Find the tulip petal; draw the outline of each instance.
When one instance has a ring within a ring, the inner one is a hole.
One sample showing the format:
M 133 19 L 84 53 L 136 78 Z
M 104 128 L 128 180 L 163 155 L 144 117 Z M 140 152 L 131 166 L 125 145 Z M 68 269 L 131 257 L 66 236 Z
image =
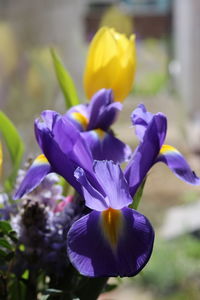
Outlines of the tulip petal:
M 41 153 L 33 162 L 33 163 L 26 174 L 26 175 L 15 194 L 13 198 L 14 198 L 14 200 L 21 198 L 25 194 L 29 193 L 41 183 L 45 176 L 51 172 L 53 172 L 51 167 L 48 161 L 44 155 L 42 154 Z
M 161 162 L 165 163 L 178 178 L 190 184 L 196 185 L 200 185 L 200 178 L 196 176 L 196 174 L 191 169 L 187 162 L 180 152 L 175 148 L 169 145 L 163 145 L 160 151 L 158 158 L 157 157 L 157 162 Z
M 152 227 L 147 218 L 138 212 L 127 208 L 125 208 L 120 211 L 114 213 L 115 221 L 113 227 L 108 229 L 110 223 L 105 223 L 105 212 L 102 213 L 94 211 L 83 217 L 74 223 L 71 227 L 68 234 L 68 253 L 70 260 L 77 270 L 83 275 L 91 277 L 128 276 L 134 276 L 146 265 L 151 255 L 154 238 L 154 233 Z M 107 236 L 112 236 L 113 233 L 116 237 L 116 243 L 113 247 L 112 239 Z M 115 229 L 119 230 L 114 233 Z
M 133 156 L 131 160 L 127 166 L 125 170 L 125 177 L 128 183 L 130 189 L 130 193 L 133 198 L 139 186 L 143 181 L 149 170 L 155 163 L 158 155 L 166 134 L 167 124 L 166 118 L 163 114 L 159 113 L 154 115 L 145 132 L 143 140 L 140 144 L 135 151 Z

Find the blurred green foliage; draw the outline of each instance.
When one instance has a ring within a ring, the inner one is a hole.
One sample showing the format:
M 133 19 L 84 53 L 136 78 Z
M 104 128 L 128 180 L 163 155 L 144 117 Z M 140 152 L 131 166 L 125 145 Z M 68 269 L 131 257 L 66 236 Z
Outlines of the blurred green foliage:
M 199 239 L 191 235 L 186 235 L 174 240 L 165 241 L 161 239 L 156 239 L 154 250 L 150 261 L 141 275 L 133 279 L 135 281 L 149 290 L 150 289 L 155 296 L 155 299 L 174 300 L 190 300 L 188 299 L 199 300 L 199 287 L 200 265 L 200 244 Z

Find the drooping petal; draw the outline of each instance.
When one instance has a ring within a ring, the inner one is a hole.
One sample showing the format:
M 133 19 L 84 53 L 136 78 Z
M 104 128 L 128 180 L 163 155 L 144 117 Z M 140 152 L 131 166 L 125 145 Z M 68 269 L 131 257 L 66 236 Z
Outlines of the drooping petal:
M 89 277 L 130 276 L 134 276 L 146 265 L 151 255 L 154 238 L 154 232 L 148 219 L 138 212 L 127 208 L 121 210 L 105 211 L 101 213 L 94 211 L 83 217 L 74 223 L 70 229 L 68 235 L 68 254 L 71 262 L 81 274 Z M 111 216 L 107 216 L 111 213 Z
M 100 129 L 95 129 L 97 130 L 92 130 L 87 132 L 81 133 L 82 136 L 91 150 L 93 158 L 97 160 L 111 160 L 115 162 L 116 163 L 121 163 L 129 160 L 132 152 L 130 147 L 115 137 L 111 133 L 107 133 Z
M 143 140 L 137 148 L 134 153 L 133 157 L 127 166 L 125 170 L 125 177 L 128 183 L 131 196 L 133 197 L 135 194 L 137 189 L 143 181 L 149 170 L 155 163 L 163 142 L 165 138 L 167 127 L 167 123 L 166 118 L 163 114 L 159 113 L 154 115 L 151 122 L 149 124 L 145 133 Z
M 160 151 L 159 155 L 157 159 L 157 162 L 162 162 L 166 164 L 178 178 L 190 184 L 196 185 L 200 185 L 200 178 L 196 176 L 196 174 L 191 169 L 187 162 L 180 152 L 175 148 L 169 145 L 163 145 Z
M 15 200 L 20 198 L 25 194 L 29 193 L 41 183 L 45 176 L 51 172 L 53 172 L 51 167 L 48 161 L 44 155 L 42 154 L 41 153 L 33 162 L 33 163 L 26 174 L 26 175 L 15 194 L 13 198 L 15 199 Z
M 145 106 L 142 104 L 141 104 L 132 112 L 131 117 L 132 124 L 136 127 L 135 128 L 136 134 L 139 140 L 142 141 L 144 136 L 145 130 L 146 132 L 147 127 L 151 121 L 153 117 L 153 114 L 147 111 Z
M 100 128 L 101 129 L 105 131 L 107 131 L 112 124 L 113 124 L 117 117 L 118 113 L 122 108 L 122 104 L 118 102 L 113 102 L 113 94 L 111 89 L 101 89 L 96 93 L 94 94 L 88 107 L 89 115 L 89 122 L 87 130 L 96 129 Z

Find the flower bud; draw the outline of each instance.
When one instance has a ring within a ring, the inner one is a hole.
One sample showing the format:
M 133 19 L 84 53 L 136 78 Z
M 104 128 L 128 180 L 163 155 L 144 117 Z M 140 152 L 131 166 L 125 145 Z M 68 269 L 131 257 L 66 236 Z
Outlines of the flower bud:
M 90 46 L 86 64 L 85 74 L 84 75 L 84 86 L 86 94 L 89 99 L 94 95 L 94 93 L 103 88 L 112 89 L 114 94 L 114 101 L 123 101 L 124 99 L 129 93 L 132 87 L 135 71 L 136 60 L 135 55 L 135 36 L 131 35 L 129 39 L 123 34 L 117 32 L 112 28 L 102 27 L 97 33 L 93 39 Z

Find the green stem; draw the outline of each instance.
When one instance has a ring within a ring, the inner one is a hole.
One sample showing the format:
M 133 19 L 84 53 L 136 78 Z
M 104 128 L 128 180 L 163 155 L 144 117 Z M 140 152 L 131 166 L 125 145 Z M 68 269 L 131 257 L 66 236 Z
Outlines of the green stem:
M 106 284 L 108 278 L 88 278 L 87 282 L 82 288 L 77 291 L 77 295 L 80 299 L 81 300 L 88 300 L 88 299 L 92 300 L 96 300 L 101 293 Z

